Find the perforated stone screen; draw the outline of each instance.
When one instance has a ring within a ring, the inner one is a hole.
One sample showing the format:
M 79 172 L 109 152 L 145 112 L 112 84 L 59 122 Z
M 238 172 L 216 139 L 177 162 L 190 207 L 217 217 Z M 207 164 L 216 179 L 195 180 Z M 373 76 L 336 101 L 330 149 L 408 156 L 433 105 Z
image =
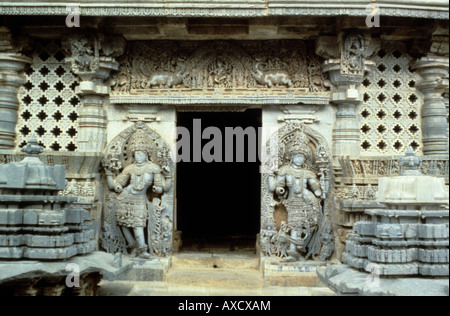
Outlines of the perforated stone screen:
M 422 140 L 420 110 L 423 103 L 423 97 L 416 87 L 419 77 L 410 68 L 412 59 L 406 52 L 406 44 L 389 42 L 382 44 L 381 49 L 373 59 L 376 63 L 376 68 L 363 80 L 362 91 L 364 101 L 359 110 L 361 117 L 360 125 L 361 135 L 361 153 L 366 156 L 389 155 L 402 155 L 409 146 L 413 147 L 417 154 L 422 155 Z
M 61 151 L 77 151 L 77 134 L 79 111 L 81 104 L 80 100 L 75 93 L 75 89 L 79 84 L 75 76 L 64 62 L 65 55 L 62 51 L 60 41 L 42 41 L 37 44 L 37 48 L 32 57 L 33 61 L 26 71 L 25 75 L 27 81 L 19 92 L 20 107 L 17 128 L 17 143 L 19 148 L 23 147 L 32 134 L 36 136 L 39 142 L 46 150 Z

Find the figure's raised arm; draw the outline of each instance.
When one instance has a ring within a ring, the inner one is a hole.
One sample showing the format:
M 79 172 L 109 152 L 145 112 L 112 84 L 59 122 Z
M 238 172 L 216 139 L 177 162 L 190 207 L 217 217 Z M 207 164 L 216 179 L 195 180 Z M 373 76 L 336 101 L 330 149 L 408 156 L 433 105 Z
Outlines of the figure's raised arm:
M 126 169 L 123 172 L 114 179 L 113 177 L 113 173 L 111 172 L 106 171 L 107 183 L 109 189 L 118 193 L 122 192 L 124 187 L 126 186 L 130 178 L 130 175 Z

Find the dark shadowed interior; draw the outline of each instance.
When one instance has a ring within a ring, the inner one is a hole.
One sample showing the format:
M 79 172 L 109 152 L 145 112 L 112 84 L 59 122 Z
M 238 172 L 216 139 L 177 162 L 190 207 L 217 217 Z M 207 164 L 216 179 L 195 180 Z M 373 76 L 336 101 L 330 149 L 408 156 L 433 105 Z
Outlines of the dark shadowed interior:
M 254 248 L 260 225 L 260 193 L 261 183 L 259 158 L 254 162 L 249 162 L 248 156 L 249 144 L 246 136 L 245 146 L 246 150 L 245 162 L 203 162 L 178 162 L 177 167 L 177 216 L 178 230 L 182 232 L 182 250 L 205 250 L 211 248 L 234 251 L 234 250 Z M 225 161 L 225 127 L 254 127 L 256 132 L 261 125 L 261 110 L 248 110 L 242 113 L 226 112 L 178 112 L 178 126 L 186 127 L 190 132 L 192 145 L 194 119 L 201 119 L 202 130 L 213 125 L 222 131 L 223 161 Z M 211 140 L 207 139 L 202 141 L 202 147 Z M 259 150 L 257 141 L 255 150 Z M 191 144 L 191 159 L 193 154 Z M 234 151 L 236 155 L 236 141 Z M 180 155 L 183 149 L 179 150 Z

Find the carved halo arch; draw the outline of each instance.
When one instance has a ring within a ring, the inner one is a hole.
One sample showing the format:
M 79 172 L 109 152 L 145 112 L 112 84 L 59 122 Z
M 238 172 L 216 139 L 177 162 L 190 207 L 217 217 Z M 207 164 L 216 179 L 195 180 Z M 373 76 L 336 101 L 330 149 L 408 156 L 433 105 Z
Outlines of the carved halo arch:
M 107 147 L 102 162 L 103 167 L 114 172 L 119 172 L 129 165 L 132 164 L 134 159 L 128 149 L 128 142 L 131 136 L 139 129 L 143 130 L 145 134 L 149 136 L 151 142 L 149 150 L 149 159 L 161 167 L 167 167 L 172 173 L 175 159 L 174 160 L 174 155 L 168 143 L 156 132 L 153 129 L 149 128 L 147 124 L 141 122 L 137 122 L 123 131 L 110 142 Z

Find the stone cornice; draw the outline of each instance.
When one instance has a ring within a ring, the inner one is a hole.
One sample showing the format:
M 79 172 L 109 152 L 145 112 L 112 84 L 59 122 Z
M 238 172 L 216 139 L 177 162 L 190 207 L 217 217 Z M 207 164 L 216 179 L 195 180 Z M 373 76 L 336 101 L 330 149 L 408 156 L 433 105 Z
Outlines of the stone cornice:
M 91 1 L 79 0 L 72 3 L 80 3 L 81 16 L 127 16 L 134 17 L 138 16 L 169 17 L 257 17 L 284 16 L 359 16 L 364 17 L 368 15 L 366 8 L 370 1 L 366 0 L 354 0 L 343 3 L 339 1 L 309 0 L 248 0 L 244 2 L 237 0 L 195 0 L 188 1 L 178 0 L 166 0 L 136 1 L 130 4 L 123 1 Z M 449 6 L 447 1 L 439 0 L 430 1 L 414 0 L 405 1 L 380 0 L 371 2 L 378 4 L 381 16 L 408 17 L 416 18 L 449 19 Z M 18 1 L 0 1 L 0 15 L 56 15 L 63 16 L 67 15 L 66 6 L 69 2 L 57 1 L 45 1 L 37 2 L 16 0 Z

